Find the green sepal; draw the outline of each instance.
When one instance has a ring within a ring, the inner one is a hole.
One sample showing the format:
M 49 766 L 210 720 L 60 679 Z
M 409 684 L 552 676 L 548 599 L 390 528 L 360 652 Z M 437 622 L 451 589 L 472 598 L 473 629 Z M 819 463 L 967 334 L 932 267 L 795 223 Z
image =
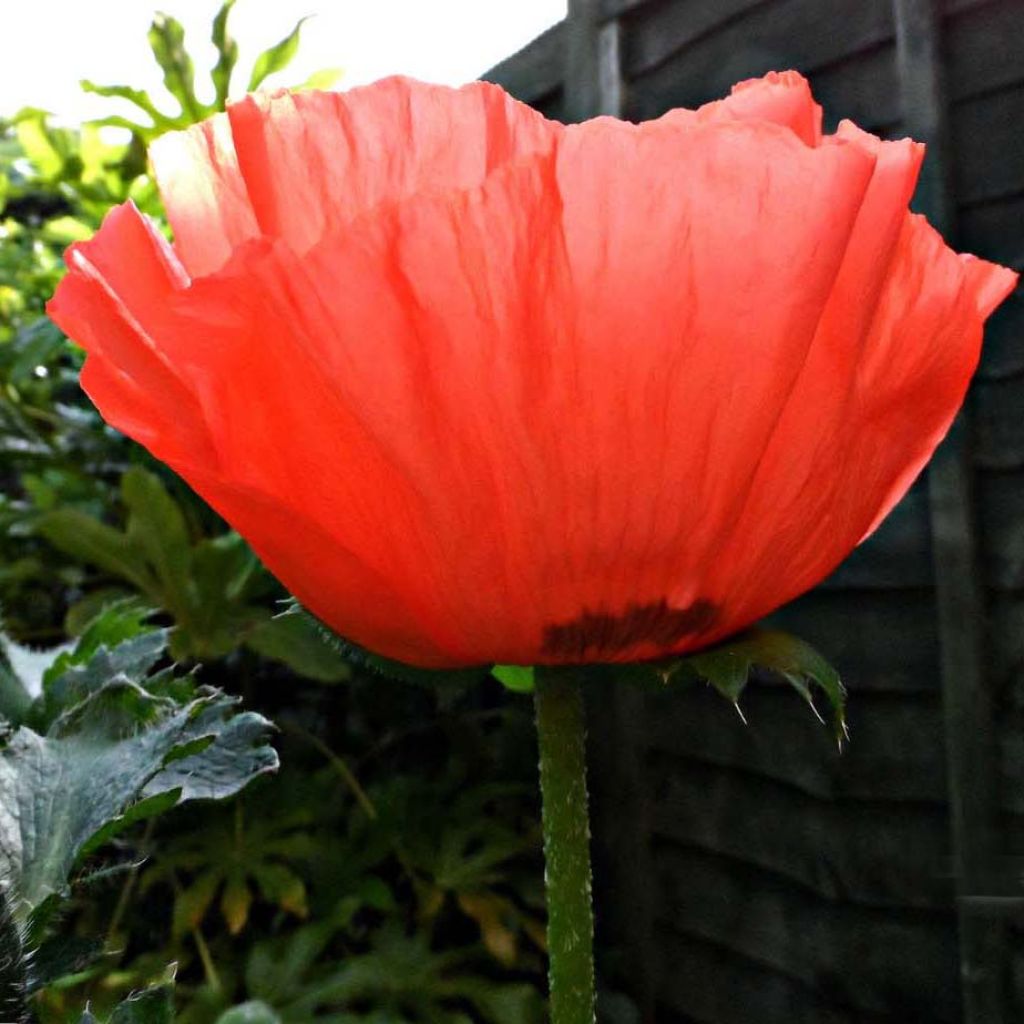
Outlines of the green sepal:
M 838 672 L 808 643 L 787 633 L 772 630 L 752 629 L 719 645 L 654 665 L 661 683 L 669 683 L 678 677 L 695 677 L 710 684 L 740 711 L 739 701 L 754 671 L 760 670 L 789 683 L 808 704 L 816 716 L 825 723 L 814 702 L 814 687 L 824 693 L 831 710 L 832 727 L 840 749 L 848 736 L 845 714 L 846 692 Z
M 298 601 L 292 598 L 282 602 L 283 610 L 278 617 L 297 615 L 307 617 L 330 646 L 353 665 L 392 680 L 431 687 L 456 683 L 460 684 L 478 680 L 485 671 L 486 667 L 462 669 L 429 669 L 408 665 L 376 654 L 340 636 L 300 605 Z
M 533 693 L 535 685 L 535 669 L 531 666 L 507 665 L 494 665 L 491 670 L 491 675 L 509 690 L 519 693 Z

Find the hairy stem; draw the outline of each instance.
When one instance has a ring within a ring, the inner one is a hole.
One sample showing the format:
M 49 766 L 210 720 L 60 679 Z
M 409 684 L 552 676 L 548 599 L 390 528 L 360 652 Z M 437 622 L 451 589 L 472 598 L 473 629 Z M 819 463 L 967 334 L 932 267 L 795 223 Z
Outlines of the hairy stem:
M 585 724 L 580 672 L 539 667 L 536 672 L 535 703 L 539 744 L 548 921 L 550 1024 L 593 1024 L 595 991 L 593 960 L 593 916 L 591 898 L 590 838 L 585 758 Z

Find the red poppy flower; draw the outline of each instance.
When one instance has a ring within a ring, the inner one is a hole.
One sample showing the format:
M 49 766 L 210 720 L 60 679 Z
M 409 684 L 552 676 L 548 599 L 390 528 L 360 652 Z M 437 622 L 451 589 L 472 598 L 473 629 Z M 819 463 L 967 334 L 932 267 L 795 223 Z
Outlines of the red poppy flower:
M 157 142 L 152 157 L 176 240 L 172 249 L 130 204 L 113 210 L 94 240 L 68 250 L 68 271 L 49 312 L 89 353 L 81 381 L 108 420 L 172 466 L 239 530 L 300 601 L 351 640 L 391 657 L 421 666 L 635 660 L 699 647 L 735 632 L 823 579 L 899 500 L 949 427 L 978 359 L 983 321 L 1015 284 L 1011 271 L 952 251 L 908 205 L 923 152 L 913 141 L 882 142 L 847 123 L 823 137 L 820 112 L 801 76 L 788 72 L 737 85 L 729 99 L 636 126 L 604 117 L 575 127 L 552 123 L 487 83 L 454 90 L 393 78 L 353 92 L 255 95 L 201 125 Z

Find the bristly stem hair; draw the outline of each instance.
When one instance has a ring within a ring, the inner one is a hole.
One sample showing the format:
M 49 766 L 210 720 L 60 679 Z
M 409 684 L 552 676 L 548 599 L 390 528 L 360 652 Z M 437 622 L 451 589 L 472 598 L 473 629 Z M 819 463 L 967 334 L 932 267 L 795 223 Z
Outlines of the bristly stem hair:
M 595 1024 L 595 993 L 589 823 L 585 757 L 585 721 L 580 669 L 537 667 L 535 679 L 535 703 L 539 745 L 548 922 L 550 1024 Z

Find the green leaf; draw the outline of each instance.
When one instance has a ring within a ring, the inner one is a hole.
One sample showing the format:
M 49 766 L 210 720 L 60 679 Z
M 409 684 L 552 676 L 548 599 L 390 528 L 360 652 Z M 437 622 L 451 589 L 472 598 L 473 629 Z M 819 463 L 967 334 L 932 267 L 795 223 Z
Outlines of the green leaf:
M 281 1024 L 281 1020 L 277 1013 L 266 1003 L 259 1000 L 252 1000 L 227 1009 L 217 1020 L 215 1024 Z
M 141 608 L 143 607 L 132 594 L 120 586 L 106 586 L 90 592 L 69 607 L 64 619 L 64 630 L 70 637 L 80 637 L 95 620 L 101 617 L 112 607 L 124 601 L 129 601 Z
M 175 938 L 180 938 L 200 926 L 213 900 L 220 885 L 221 877 L 217 871 L 208 871 L 201 874 L 176 896 L 173 911 L 172 934 Z
M 19 645 L 4 634 L 0 632 L 0 718 L 13 725 L 21 724 L 29 710 L 33 700 L 42 691 L 44 674 L 56 656 L 67 650 L 67 646 L 48 650 L 37 650 Z
M 42 536 L 58 549 L 76 559 L 99 568 L 131 583 L 144 593 L 152 595 L 157 588 L 156 582 L 141 552 L 132 545 L 127 535 L 76 509 L 62 508 L 46 514 L 38 521 L 37 530 Z
M 231 78 L 238 59 L 239 54 L 237 42 L 228 34 L 227 21 L 235 0 L 225 0 L 216 15 L 213 22 L 211 39 L 218 53 L 218 60 L 211 73 L 216 95 L 215 106 L 220 110 L 224 109 L 229 94 Z
M 128 824 L 192 798 L 220 799 L 232 795 L 258 775 L 277 768 L 276 753 L 266 743 L 271 724 L 254 713 L 235 714 L 237 700 L 205 688 L 195 692 L 189 680 L 178 681 L 166 671 L 149 674 L 167 639 L 162 631 L 134 637 L 110 651 L 102 646 L 85 665 L 74 666 L 49 685 L 48 699 L 60 690 L 63 709 L 44 734 L 22 726 L 0 752 L 0 877 L 8 878 L 20 900 L 19 913 L 24 915 L 66 887 L 69 874 L 81 857 L 111 838 Z
M 533 692 L 535 683 L 534 678 L 534 668 L 530 666 L 504 665 L 494 665 L 491 670 L 491 674 L 508 689 L 514 692 L 525 693 Z
M 164 598 L 162 603 L 180 622 L 188 620 L 190 611 L 189 576 L 191 546 L 183 513 L 156 475 L 139 467 L 133 467 L 123 474 L 121 485 L 123 500 L 130 513 L 127 528 L 127 536 L 133 548 L 141 553 L 155 574 Z
M 153 987 L 131 995 L 117 1006 L 109 1018 L 107 1024 L 173 1024 L 174 1015 L 173 996 L 173 986 L 168 984 Z
M 169 126 L 173 124 L 155 105 L 146 91 L 123 85 L 99 85 L 87 79 L 82 79 L 79 84 L 83 91 L 105 97 L 123 99 L 131 103 L 140 109 L 152 119 L 154 127 L 160 127 Z
M 817 717 L 822 718 L 815 707 L 812 686 L 818 687 L 825 695 L 831 707 L 834 731 L 840 747 L 847 737 L 845 718 L 845 691 L 838 673 L 817 651 L 804 641 L 783 632 L 754 629 L 717 646 L 686 656 L 662 666 L 662 678 L 666 681 L 679 670 L 693 674 L 711 684 L 738 708 L 740 698 L 753 670 L 759 668 L 784 679 L 805 699 Z
M 309 18 L 302 18 L 296 24 L 292 31 L 277 44 L 265 50 L 257 57 L 252 70 L 247 88 L 248 93 L 256 90 L 267 77 L 287 67 L 295 56 L 298 50 L 302 25 Z
M 163 82 L 168 91 L 180 103 L 182 114 L 194 121 L 200 120 L 205 112 L 195 93 L 195 75 L 193 62 L 185 47 L 185 34 L 183 26 L 175 18 L 159 11 L 155 16 L 148 33 L 148 39 L 153 54 L 163 73 Z
M 342 77 L 345 69 L 334 67 L 336 68 L 325 68 L 315 71 L 303 82 L 295 88 L 296 91 L 317 90 L 326 90 L 332 88 Z
M 284 612 L 275 618 L 280 619 L 295 616 L 307 618 L 336 652 L 347 661 L 390 679 L 428 687 L 451 686 L 456 687 L 479 681 L 483 668 L 455 669 L 426 669 L 408 665 L 376 654 L 338 635 L 308 612 L 295 599 L 289 599 Z
M 284 663 L 300 675 L 323 682 L 337 682 L 350 678 L 351 670 L 349 664 L 324 636 L 323 631 L 307 616 L 285 615 L 270 619 L 254 628 L 246 639 L 247 646 L 264 657 Z

